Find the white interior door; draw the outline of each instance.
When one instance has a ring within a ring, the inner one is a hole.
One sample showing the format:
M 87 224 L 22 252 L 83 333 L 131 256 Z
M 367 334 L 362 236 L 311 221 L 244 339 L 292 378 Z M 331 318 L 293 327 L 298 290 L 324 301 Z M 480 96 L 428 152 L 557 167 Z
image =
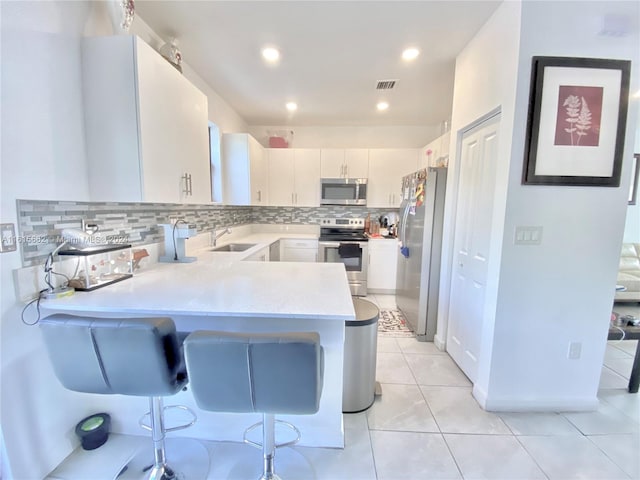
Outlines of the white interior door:
M 498 143 L 498 132 L 500 119 L 499 115 L 487 120 L 463 135 L 460 160 L 460 171 L 454 239 L 454 252 L 449 310 L 449 323 L 447 337 L 447 351 L 472 382 L 476 381 L 481 344 L 487 277 L 487 267 L 488 263 Z

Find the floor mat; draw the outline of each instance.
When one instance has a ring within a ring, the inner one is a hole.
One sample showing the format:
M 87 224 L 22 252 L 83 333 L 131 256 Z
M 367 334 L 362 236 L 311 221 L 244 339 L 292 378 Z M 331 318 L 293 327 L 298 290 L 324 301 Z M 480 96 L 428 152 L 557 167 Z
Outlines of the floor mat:
M 394 337 L 414 337 L 415 335 L 410 329 L 406 320 L 401 312 L 396 309 L 381 309 L 378 324 L 378 333 L 383 336 Z

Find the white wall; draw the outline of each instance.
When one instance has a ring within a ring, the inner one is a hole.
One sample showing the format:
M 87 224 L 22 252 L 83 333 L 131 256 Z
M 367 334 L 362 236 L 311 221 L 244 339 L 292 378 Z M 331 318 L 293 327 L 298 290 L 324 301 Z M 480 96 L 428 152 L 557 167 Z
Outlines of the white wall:
M 310 127 L 300 126 L 249 126 L 249 133 L 257 139 L 263 146 L 268 147 L 267 130 L 294 131 L 292 148 L 418 148 L 422 147 L 440 135 L 440 125 L 435 126 L 360 126 L 344 127 L 314 126 Z
M 491 410 L 573 410 L 594 408 L 598 402 L 596 398 L 604 352 L 627 208 L 630 162 L 625 160 L 622 173 L 623 181 L 619 188 L 589 187 L 523 186 L 521 180 L 532 55 L 629 59 L 636 61 L 640 56 L 640 42 L 637 29 L 625 37 L 598 37 L 604 14 L 615 14 L 630 18 L 640 18 L 640 5 L 636 2 L 535 2 L 522 3 L 521 28 L 517 91 L 508 180 L 498 293 L 492 341 L 484 340 L 480 379 L 474 387 L 474 394 Z M 538 225 L 543 227 L 542 245 L 537 246 L 517 246 L 512 243 L 516 225 Z M 633 152 L 638 102 L 632 101 L 629 110 L 624 156 L 627 160 Z M 567 353 L 570 342 L 579 342 L 583 345 L 580 360 L 568 360 Z M 638 67 L 635 63 L 632 74 L 631 92 L 638 90 Z
M 640 243 L 640 198 L 638 198 L 635 205 L 629 205 L 627 208 L 627 212 L 624 235 L 624 243 Z M 633 153 L 640 153 L 640 108 L 638 108 L 637 122 L 636 124 L 635 145 Z M 638 196 L 640 196 L 640 186 L 638 186 Z M 636 103 L 640 102 L 640 99 L 635 98 Z
M 495 310 L 506 199 L 507 178 L 510 165 L 511 140 L 513 128 L 517 74 L 516 68 L 519 44 L 521 7 L 519 2 L 506 2 L 501 5 L 473 39 L 457 57 L 454 91 L 447 186 L 443 240 L 443 256 L 436 342 L 440 347 L 446 342 L 451 265 L 453 258 L 453 239 L 457 189 L 460 174 L 457 163 L 458 143 L 463 131 L 491 112 L 501 111 L 499 139 L 499 149 L 492 229 L 493 235 L 491 244 L 485 316 L 486 339 L 492 338 L 492 321 Z M 483 352 L 490 353 L 490 348 L 485 348 Z M 487 359 L 481 358 L 480 363 L 485 363 Z
M 81 36 L 110 35 L 113 29 L 103 2 L 73 1 L 45 1 L 1 2 L 1 94 L 2 116 L 0 185 L 0 222 L 17 224 L 15 199 L 89 200 L 84 138 L 81 66 Z M 13 270 L 21 267 L 20 252 L 0 254 L 0 423 L 9 466 L 2 464 L 2 478 L 41 479 L 70 453 L 77 443 L 73 429 L 77 421 L 99 408 L 90 397 L 65 390 L 56 380 L 44 351 L 38 328 L 25 326 L 20 319 L 22 305 L 16 302 L 13 284 Z M 210 119 L 228 131 L 246 131 L 246 123 L 186 65 L 185 75 L 208 95 Z M 140 18 L 135 18 L 131 31 L 152 38 L 152 33 Z
M 187 78 L 208 97 L 208 101 L 209 119 L 217 125 L 222 133 L 232 133 L 247 132 L 248 127 L 246 123 L 229 104 L 212 89 L 188 64 L 188 59 L 183 58 L 183 74 Z M 140 16 L 136 16 L 129 33 L 137 35 L 158 51 L 165 41 L 153 31 Z
M 62 2 L 3 2 L 1 15 L 2 29 L 2 91 L 1 220 L 16 224 L 16 198 L 88 200 L 88 186 L 84 148 L 80 58 L 80 39 L 89 11 L 88 3 Z M 20 252 L 0 254 L 1 296 L 1 347 L 0 364 L 1 394 L 0 419 L 10 466 L 15 478 L 40 478 L 69 453 L 73 443 L 73 425 L 92 409 L 79 395 L 64 391 L 55 381 L 48 361 L 44 354 L 38 328 L 22 325 L 20 318 L 21 305 L 15 302 L 12 270 L 21 267 Z

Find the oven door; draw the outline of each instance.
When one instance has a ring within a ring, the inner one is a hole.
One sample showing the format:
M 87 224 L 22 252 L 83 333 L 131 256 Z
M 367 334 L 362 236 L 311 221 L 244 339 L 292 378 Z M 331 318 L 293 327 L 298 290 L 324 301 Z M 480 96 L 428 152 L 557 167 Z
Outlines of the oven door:
M 352 294 L 353 295 L 366 295 L 367 285 L 368 251 L 368 246 L 367 242 L 359 242 L 319 241 L 319 261 L 325 263 L 342 263 L 345 267 Z

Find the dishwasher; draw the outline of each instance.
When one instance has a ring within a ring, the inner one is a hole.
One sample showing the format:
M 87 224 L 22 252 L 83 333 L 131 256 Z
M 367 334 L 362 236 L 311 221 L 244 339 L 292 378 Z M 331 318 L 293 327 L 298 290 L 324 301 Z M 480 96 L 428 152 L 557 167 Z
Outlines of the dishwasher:
M 269 261 L 271 262 L 276 261 L 280 261 L 280 240 L 277 241 L 270 245 L 269 252 Z

